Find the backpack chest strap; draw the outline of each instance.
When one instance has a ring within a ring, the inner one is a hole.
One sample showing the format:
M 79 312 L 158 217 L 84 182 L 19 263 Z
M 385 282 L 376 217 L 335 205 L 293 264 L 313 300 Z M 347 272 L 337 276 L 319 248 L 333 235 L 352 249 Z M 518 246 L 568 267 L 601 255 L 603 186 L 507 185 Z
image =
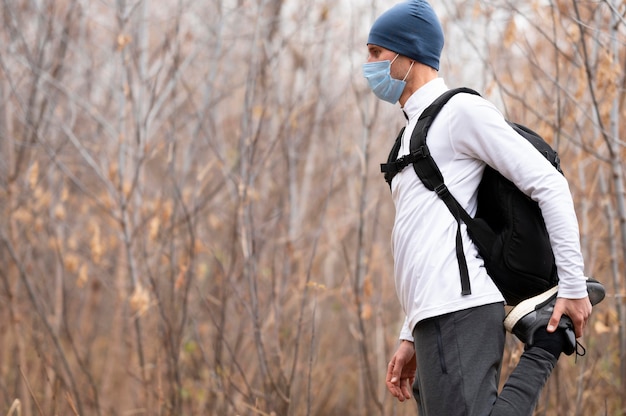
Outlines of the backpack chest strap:
M 415 163 L 419 160 L 431 156 L 427 146 L 421 146 L 413 152 L 396 159 L 380 165 L 381 172 L 384 173 L 386 182 L 391 186 L 391 182 L 395 176 L 402 171 L 408 166 Z

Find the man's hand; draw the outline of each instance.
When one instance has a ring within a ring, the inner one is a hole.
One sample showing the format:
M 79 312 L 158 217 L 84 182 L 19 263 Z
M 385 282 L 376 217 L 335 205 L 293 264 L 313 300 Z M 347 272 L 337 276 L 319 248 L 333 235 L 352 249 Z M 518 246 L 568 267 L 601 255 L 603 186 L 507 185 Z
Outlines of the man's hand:
M 552 316 L 548 324 L 547 331 L 552 332 L 556 331 L 560 319 L 563 314 L 567 315 L 572 321 L 574 325 L 574 329 L 577 339 L 583 335 L 584 326 L 585 327 L 592 310 L 592 306 L 588 297 L 579 299 L 575 299 L 557 298 Z
M 389 363 L 386 378 L 386 384 L 389 392 L 401 402 L 411 398 L 412 385 L 415 379 L 416 365 L 416 360 L 414 346 L 412 342 L 403 340 Z

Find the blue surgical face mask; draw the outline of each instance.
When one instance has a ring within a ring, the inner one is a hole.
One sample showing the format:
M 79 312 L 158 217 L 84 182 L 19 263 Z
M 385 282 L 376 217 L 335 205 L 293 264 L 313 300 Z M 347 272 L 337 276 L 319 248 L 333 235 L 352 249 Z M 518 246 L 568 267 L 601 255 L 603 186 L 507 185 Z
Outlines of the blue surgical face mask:
M 377 97 L 385 101 L 395 104 L 399 99 L 406 85 L 405 80 L 412 67 L 413 63 L 412 64 L 403 80 L 400 80 L 392 78 L 390 73 L 391 69 L 391 64 L 396 60 L 399 55 L 398 55 L 391 61 L 387 60 L 368 63 L 363 63 L 363 73 L 371 89 Z

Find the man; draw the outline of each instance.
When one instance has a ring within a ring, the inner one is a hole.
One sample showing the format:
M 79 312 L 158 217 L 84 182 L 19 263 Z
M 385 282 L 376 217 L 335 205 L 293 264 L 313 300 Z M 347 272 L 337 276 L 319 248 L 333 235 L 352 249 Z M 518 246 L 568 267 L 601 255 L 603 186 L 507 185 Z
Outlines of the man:
M 486 272 L 483 262 L 463 226 L 462 235 L 472 291 L 471 295 L 462 295 L 455 247 L 456 221 L 436 194 L 424 187 L 413 169 L 405 169 L 395 176 L 391 184 L 396 213 L 392 237 L 396 291 L 406 316 L 400 336 L 401 342 L 388 366 L 386 383 L 390 393 L 402 402 L 410 397 L 411 384 L 421 416 L 482 415 L 531 415 L 541 390 L 562 352 L 572 354 L 576 349 L 576 338 L 581 336 L 594 304 L 604 297 L 604 289 L 598 282 L 584 277 L 577 220 L 567 182 L 529 143 L 512 129 L 494 106 L 479 96 L 458 93 L 444 106 L 427 133 L 430 153 L 439 167 L 450 191 L 471 216 L 476 212 L 477 188 L 486 165 L 491 165 L 539 204 L 550 236 L 559 276 L 559 287 L 521 303 L 507 316 L 505 324 L 527 346 L 518 365 L 498 395 L 499 376 L 504 346 L 504 299 Z M 408 154 L 411 134 L 421 112 L 448 88 L 438 74 L 443 35 L 439 21 L 430 5 L 425 0 L 411 0 L 397 5 L 380 16 L 372 26 L 368 39 L 369 60 L 363 66 L 364 74 L 377 98 L 393 103 L 399 102 L 407 120 L 398 157 Z

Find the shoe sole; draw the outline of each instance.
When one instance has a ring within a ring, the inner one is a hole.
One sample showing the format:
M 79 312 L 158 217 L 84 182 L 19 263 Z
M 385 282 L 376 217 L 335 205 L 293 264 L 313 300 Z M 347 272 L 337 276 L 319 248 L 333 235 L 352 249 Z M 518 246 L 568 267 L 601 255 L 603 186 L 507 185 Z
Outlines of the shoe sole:
M 549 301 L 556 296 L 558 290 L 558 286 L 555 286 L 547 291 L 521 302 L 506 315 L 504 322 L 504 326 L 507 331 L 512 333 L 513 328 L 520 319 L 533 311 L 542 307 Z M 599 282 L 589 277 L 586 282 L 591 283 L 596 283 L 597 285 L 587 285 L 588 295 L 592 306 L 594 306 L 602 301 L 606 295 L 603 287 Z
M 558 286 L 555 286 L 547 291 L 521 302 L 513 309 L 509 313 L 505 318 L 504 323 L 505 328 L 508 332 L 512 332 L 513 328 L 521 318 L 544 305 L 548 301 L 555 297 L 558 291 Z

